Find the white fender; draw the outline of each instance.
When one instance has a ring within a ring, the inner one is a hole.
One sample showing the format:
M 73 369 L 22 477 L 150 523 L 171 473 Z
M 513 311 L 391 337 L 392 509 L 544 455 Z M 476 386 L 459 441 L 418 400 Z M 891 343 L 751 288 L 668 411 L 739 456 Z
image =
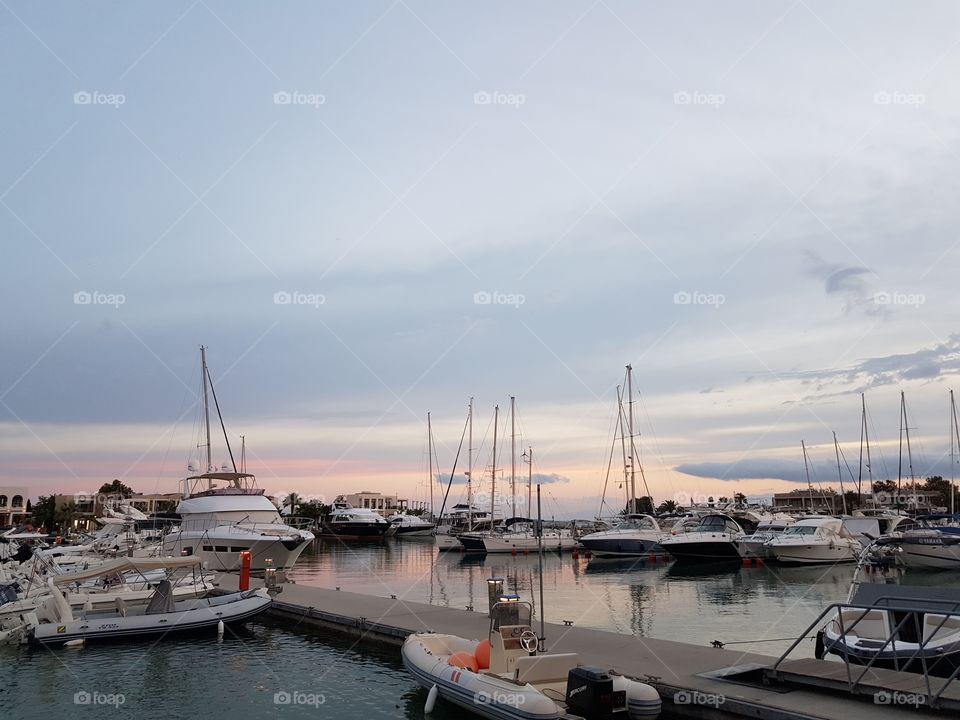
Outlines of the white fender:
M 429 714 L 433 712 L 438 694 L 438 688 L 435 683 L 429 690 L 426 702 L 424 708 L 424 713 Z

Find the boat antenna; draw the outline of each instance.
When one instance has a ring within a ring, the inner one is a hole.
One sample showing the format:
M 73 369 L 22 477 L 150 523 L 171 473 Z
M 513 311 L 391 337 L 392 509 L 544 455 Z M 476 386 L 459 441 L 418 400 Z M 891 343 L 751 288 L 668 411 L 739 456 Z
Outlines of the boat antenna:
M 463 443 L 467 428 L 466 424 L 465 424 L 454 462 L 445 492 L 439 517 L 442 518 L 452 484 Z

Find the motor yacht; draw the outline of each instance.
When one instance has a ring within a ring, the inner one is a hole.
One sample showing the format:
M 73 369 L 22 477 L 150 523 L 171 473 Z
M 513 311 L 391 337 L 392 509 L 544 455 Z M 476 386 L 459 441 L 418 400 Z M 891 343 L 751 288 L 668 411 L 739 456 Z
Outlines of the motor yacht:
M 686 532 L 680 532 L 666 536 L 659 542 L 661 546 L 678 561 L 689 562 L 704 562 L 740 559 L 738 544 L 745 536 L 741 527 L 729 516 L 719 513 L 710 513 L 701 516 L 697 525 Z
M 770 541 L 766 546 L 778 562 L 789 564 L 799 564 L 855 562 L 864 546 L 843 527 L 843 521 L 838 518 L 823 516 L 801 519 L 787 529 L 778 537 Z
M 611 528 L 582 536 L 579 541 L 584 548 L 599 557 L 664 555 L 667 551 L 658 544 L 665 533 L 660 527 L 656 519 L 647 514 L 629 514 Z

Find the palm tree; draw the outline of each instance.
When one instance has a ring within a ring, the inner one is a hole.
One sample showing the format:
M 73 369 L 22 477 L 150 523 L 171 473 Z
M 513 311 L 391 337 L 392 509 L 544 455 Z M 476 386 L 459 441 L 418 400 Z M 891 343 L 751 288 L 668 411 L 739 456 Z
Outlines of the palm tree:
M 297 510 L 300 504 L 300 499 L 297 493 L 293 492 L 288 495 L 283 502 L 283 505 L 290 507 L 290 516 L 297 516 Z
M 78 512 L 77 506 L 75 502 L 71 501 L 66 503 L 56 510 L 56 519 L 60 524 L 62 529 L 70 529 L 71 524 Z

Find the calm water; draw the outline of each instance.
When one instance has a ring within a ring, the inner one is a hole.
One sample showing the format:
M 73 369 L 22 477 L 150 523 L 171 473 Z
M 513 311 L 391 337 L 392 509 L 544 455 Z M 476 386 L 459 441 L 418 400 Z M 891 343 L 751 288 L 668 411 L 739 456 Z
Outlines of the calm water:
M 854 565 L 795 567 L 707 567 L 688 570 L 684 566 L 640 560 L 586 559 L 550 553 L 544 557 L 545 619 L 549 622 L 574 621 L 575 625 L 649 637 L 677 640 L 709 647 L 712 640 L 740 643 L 729 647 L 766 654 L 780 654 L 797 637 L 831 603 L 846 600 Z M 438 553 L 429 542 L 406 540 L 381 544 L 347 546 L 324 541 L 302 556 L 290 577 L 302 584 L 336 588 L 463 609 L 470 604 L 479 612 L 486 612 L 486 579 L 492 576 L 505 577 L 507 588 L 538 605 L 537 556 L 494 555 L 474 557 L 456 553 Z M 960 584 L 955 573 L 888 574 L 884 576 L 862 576 L 879 581 L 927 584 Z
M 380 718 L 423 718 L 424 693 L 404 673 L 397 649 L 356 643 L 316 630 L 254 623 L 236 635 L 167 640 L 154 645 L 128 644 L 53 651 L 0 647 L 0 718 L 121 717 L 179 719 L 296 717 L 353 720 Z M 577 625 L 702 644 L 709 653 L 709 643 L 797 636 L 827 603 L 844 599 L 854 568 L 735 568 L 687 573 L 661 563 L 586 560 L 550 555 L 545 560 L 546 620 L 574 620 Z M 475 559 L 456 554 L 438 554 L 430 544 L 407 541 L 348 548 L 320 544 L 302 559 L 293 575 L 299 582 L 461 608 L 471 604 L 481 611 L 486 603 L 486 577 L 501 576 L 526 599 L 537 601 L 537 558 L 496 556 Z M 927 584 L 959 584 L 953 574 L 938 573 L 888 577 L 891 581 Z M 440 702 L 431 719 L 448 720 L 464 717 L 463 713 Z M 773 653 L 786 647 L 786 641 L 753 644 L 756 652 Z M 751 650 L 750 643 L 730 647 Z

